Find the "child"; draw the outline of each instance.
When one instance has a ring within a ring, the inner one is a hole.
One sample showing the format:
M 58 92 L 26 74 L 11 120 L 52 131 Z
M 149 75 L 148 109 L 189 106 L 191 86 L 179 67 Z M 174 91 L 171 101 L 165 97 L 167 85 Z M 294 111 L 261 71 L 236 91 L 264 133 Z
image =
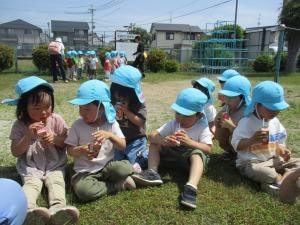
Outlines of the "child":
M 17 167 L 18 172 L 21 176 L 23 183 L 23 189 L 27 198 L 28 204 L 28 212 L 24 224 L 45 224 L 49 222 L 55 224 L 74 223 L 78 220 L 79 214 L 78 210 L 74 207 L 66 206 L 65 192 L 64 171 L 67 161 L 65 146 L 64 142 L 67 132 L 67 126 L 62 117 L 54 113 L 54 100 L 53 89 L 51 85 L 45 81 L 35 76 L 32 76 L 19 80 L 16 86 L 16 92 L 20 97 L 17 99 L 3 101 L 8 104 L 17 105 L 16 113 L 17 119 L 14 124 L 11 131 L 10 138 L 12 140 L 11 149 L 13 155 L 18 158 Z M 36 201 L 42 189 L 43 183 L 48 189 L 49 209 L 37 206 Z
M 223 95 L 225 104 L 222 108 L 218 113 L 215 120 L 216 131 L 215 136 L 219 143 L 219 146 L 225 151 L 222 155 L 222 160 L 232 160 L 236 158 L 236 153 L 233 148 L 230 142 L 232 134 L 238 123 L 243 116 L 246 106 L 250 104 L 250 97 L 249 97 L 251 86 L 250 81 L 246 77 L 242 76 L 235 76 L 227 80 L 223 88 L 219 93 Z
M 96 52 L 94 51 L 90 51 L 89 62 L 89 78 L 90 80 L 95 79 L 96 79 L 96 73 L 98 66 L 98 60 L 96 56 Z
M 145 168 L 147 164 L 148 153 L 147 149 L 146 126 L 146 121 L 147 113 L 144 96 L 141 90 L 139 83 L 141 76 L 139 70 L 131 66 L 126 65 L 117 69 L 111 77 L 112 82 L 111 87 L 112 103 L 115 107 L 117 112 L 117 119 L 120 125 L 120 127 L 126 138 L 126 142 L 127 148 L 123 151 L 115 151 L 115 160 L 119 160 L 126 159 L 133 165 L 135 172 L 140 172 L 141 168 Z
M 256 85 L 253 91 L 253 99 L 251 103 L 247 108 L 245 112 L 245 117 L 239 123 L 233 134 L 232 141 L 231 140 L 232 145 L 237 152 L 236 166 L 240 173 L 255 181 L 260 183 L 263 190 L 274 194 L 278 190 L 285 179 L 294 170 L 300 168 L 300 159 L 295 158 L 291 158 L 291 152 L 287 149 L 285 144 L 287 136 L 286 131 L 276 116 L 283 110 L 288 108 L 289 106 L 285 101 L 283 88 L 277 83 L 270 81 L 263 81 Z M 294 179 L 294 186 L 296 186 L 296 179 Z M 281 197 L 284 201 L 284 196 Z
M 116 69 L 118 69 L 119 66 L 117 58 L 118 54 L 118 51 L 111 51 L 111 64 L 112 68 L 111 73 L 113 74 Z
M 82 73 L 84 68 L 85 62 L 84 60 L 83 53 L 82 51 L 78 51 L 78 56 L 77 71 L 77 78 L 80 79 L 82 78 Z
M 110 61 L 111 57 L 111 56 L 110 52 L 106 52 L 105 55 L 104 70 L 105 75 L 105 79 L 109 79 L 110 77 L 111 72 L 112 68 Z
M 225 82 L 232 77 L 240 75 L 236 70 L 232 69 L 227 69 L 229 70 L 225 70 L 218 78 L 218 79 L 221 89 L 223 89 Z M 218 99 L 223 107 L 224 104 L 224 96 L 220 94 L 218 94 Z
M 215 85 L 210 79 L 206 78 L 200 78 L 202 79 L 194 80 L 192 82 L 193 88 L 195 88 L 199 90 L 207 96 L 208 100 L 204 107 L 204 112 L 207 118 L 210 130 L 213 135 L 215 134 L 215 126 L 214 121 L 217 113 L 216 109 L 213 105 L 214 100 L 213 97 L 213 93 L 215 89 Z
M 68 71 L 69 73 L 69 79 L 72 80 L 76 81 L 76 74 L 75 67 L 75 63 L 73 59 L 74 57 L 74 53 L 72 51 L 68 51 L 67 54 L 66 62 Z
M 127 60 L 125 51 L 120 51 L 119 55 L 120 57 L 118 61 L 118 65 L 120 66 L 127 65 Z
M 84 83 L 79 87 L 76 98 L 69 103 L 79 106 L 79 113 L 81 118 L 75 121 L 71 128 L 65 143 L 68 144 L 68 154 L 74 157 L 74 169 L 76 173 L 72 178 L 71 183 L 75 193 L 79 199 L 86 202 L 94 200 L 104 195 L 115 193 L 120 190 L 131 189 L 135 188 L 135 184 L 130 176 L 133 172 L 132 167 L 129 162 L 125 160 L 117 162 L 113 161 L 114 153 L 114 148 L 120 151 L 126 147 L 125 139 L 115 119 L 115 111 L 110 102 L 110 93 L 108 87 L 101 81 L 95 80 L 91 80 Z
M 197 186 L 201 178 L 203 171 L 207 164 L 209 159 L 207 155 L 211 151 L 212 143 L 211 133 L 208 127 L 206 118 L 203 112 L 204 105 L 207 103 L 207 96 L 195 88 L 188 88 L 181 91 L 178 95 L 175 103 L 171 107 L 175 112 L 175 118 L 151 133 L 149 139 L 151 143 L 149 149 L 149 154 L 148 169 L 139 174 L 134 174 L 133 177 L 136 183 L 143 185 L 158 185 L 163 183 L 157 171 L 160 163 L 168 165 L 174 168 L 181 168 L 189 171 L 189 177 L 188 181 L 184 187 L 180 197 L 180 201 L 182 205 L 192 208 L 196 208 Z

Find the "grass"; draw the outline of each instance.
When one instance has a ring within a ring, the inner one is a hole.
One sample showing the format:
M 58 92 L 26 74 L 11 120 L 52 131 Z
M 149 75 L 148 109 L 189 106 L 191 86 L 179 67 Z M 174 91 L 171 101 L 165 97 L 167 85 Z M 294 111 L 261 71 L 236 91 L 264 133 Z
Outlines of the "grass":
M 121 192 L 114 196 L 107 196 L 93 202 L 84 204 L 78 201 L 69 185 L 72 162 L 71 158 L 68 166 L 68 171 L 66 179 L 67 187 L 67 199 L 69 204 L 75 205 L 81 212 L 79 224 L 89 225 L 96 224 L 277 224 L 299 224 L 300 212 L 300 201 L 293 205 L 285 205 L 267 194 L 260 192 L 258 184 L 240 176 L 234 167 L 228 163 L 220 160 L 219 156 L 221 151 L 215 142 L 208 170 L 202 179 L 199 186 L 198 203 L 197 209 L 193 211 L 185 210 L 179 207 L 178 197 L 188 176 L 177 170 L 162 170 L 164 184 L 158 187 L 138 189 L 130 192 Z M 159 73 L 149 74 L 142 82 L 142 88 L 146 97 L 148 113 L 147 131 L 149 132 L 173 117 L 173 113 L 169 105 L 175 100 L 176 93 L 183 88 L 190 87 L 190 81 L 198 77 L 198 74 L 188 74 L 180 73 L 172 74 Z M 296 156 L 300 157 L 300 121 L 300 73 L 281 77 L 280 82 L 284 87 L 290 108 L 279 115 L 280 119 L 288 132 L 288 145 Z M 11 125 L 15 118 L 15 108 L 0 104 L 0 177 L 7 177 L 20 181 L 15 168 L 16 159 L 11 154 L 9 136 Z M 68 104 L 68 100 L 72 99 L 75 95 L 80 82 L 71 82 L 67 84 L 61 83 L 54 84 L 56 105 L 55 111 L 63 116 L 69 126 L 78 116 L 78 108 Z M 0 99 L 15 97 L 14 88 L 16 81 L 24 76 L 20 74 L 6 73 L 0 75 Z M 269 73 L 262 77 L 251 73 L 250 78 L 253 86 L 258 82 L 265 79 L 273 80 Z M 47 206 L 45 189 L 42 195 L 38 200 L 38 205 Z M 50 80 L 50 77 L 42 77 Z M 215 77 L 211 78 L 216 81 Z

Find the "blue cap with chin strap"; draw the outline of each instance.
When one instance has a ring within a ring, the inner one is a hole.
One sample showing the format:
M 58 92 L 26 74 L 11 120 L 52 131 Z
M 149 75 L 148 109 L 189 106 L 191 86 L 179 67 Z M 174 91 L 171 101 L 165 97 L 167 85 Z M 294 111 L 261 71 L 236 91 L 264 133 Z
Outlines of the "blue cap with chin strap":
M 229 70 L 225 70 L 218 78 L 219 81 L 225 82 L 232 77 L 240 75 L 240 73 L 233 69 L 227 69 Z
M 196 82 L 197 83 L 208 90 L 209 96 L 209 98 L 208 103 L 213 104 L 214 100 L 213 95 L 213 93 L 215 89 L 215 84 L 210 79 L 206 78 L 201 78 L 197 80 L 194 80 L 191 82 L 193 86 Z

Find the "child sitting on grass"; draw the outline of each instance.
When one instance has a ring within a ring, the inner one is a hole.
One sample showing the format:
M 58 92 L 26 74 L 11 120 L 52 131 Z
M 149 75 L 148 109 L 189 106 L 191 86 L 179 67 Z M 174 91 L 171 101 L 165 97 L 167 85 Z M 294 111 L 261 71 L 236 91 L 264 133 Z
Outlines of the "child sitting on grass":
M 127 160 L 117 161 L 113 161 L 114 155 L 114 149 L 123 150 L 126 146 L 125 139 L 117 121 L 115 120 L 116 112 L 110 102 L 110 93 L 108 87 L 104 82 L 96 80 L 91 80 L 84 83 L 79 87 L 76 98 L 69 103 L 79 106 L 79 113 L 81 118 L 75 121 L 70 130 L 67 138 L 64 143 L 68 144 L 68 154 L 74 157 L 74 169 L 76 173 L 72 178 L 71 183 L 75 193 L 81 201 L 91 201 L 107 194 L 115 193 L 122 190 L 135 188 L 135 184 L 130 176 L 133 172 L 132 166 Z
M 200 78 L 200 79 L 192 81 L 193 88 L 195 88 L 201 91 L 202 92 L 207 96 L 208 100 L 204 107 L 204 112 L 207 118 L 209 127 L 213 135 L 215 134 L 215 125 L 214 121 L 217 114 L 216 108 L 215 108 L 213 104 L 214 102 L 213 93 L 215 89 L 215 85 L 210 79 L 206 78 Z
M 226 70 L 219 76 L 218 75 L 218 80 L 221 88 L 222 90 L 224 86 L 226 81 L 232 77 L 241 75 L 236 70 L 232 69 L 228 69 Z M 218 99 L 220 102 L 222 107 L 225 103 L 224 102 L 224 96 L 222 94 L 218 93 Z
M 263 190 L 272 194 L 277 194 L 278 190 L 285 179 L 292 171 L 300 167 L 300 159 L 296 158 L 291 158 L 291 152 L 287 149 L 285 144 L 287 136 L 286 131 L 276 116 L 283 110 L 288 108 L 289 106 L 285 101 L 283 88 L 277 83 L 270 81 L 263 81 L 255 86 L 253 93 L 253 99 L 251 103 L 247 108 L 245 112 L 245 117 L 239 123 L 237 127 L 234 131 L 231 143 L 234 148 L 237 152 L 236 166 L 242 175 L 244 175 L 251 179 L 260 183 Z M 294 181 L 294 186 L 296 186 L 296 178 Z M 284 194 L 282 198 L 284 202 Z
M 250 104 L 250 97 L 249 97 L 251 86 L 250 81 L 246 77 L 242 76 L 235 76 L 227 80 L 223 88 L 219 93 L 223 95 L 224 97 L 225 104 L 222 108 L 218 113 L 215 119 L 215 123 L 216 129 L 215 137 L 218 141 L 220 147 L 225 151 L 222 155 L 222 160 L 235 160 L 236 154 L 230 142 L 231 140 L 232 134 L 238 123 L 243 116 L 246 106 Z
M 148 169 L 138 174 L 134 174 L 133 177 L 136 183 L 142 185 L 158 185 L 163 183 L 160 176 L 157 171 L 160 162 L 174 168 L 180 168 L 189 171 L 189 177 L 187 182 L 180 197 L 180 201 L 182 205 L 192 208 L 196 208 L 197 190 L 197 186 L 201 178 L 204 169 L 209 161 L 209 157 L 206 155 L 211 152 L 212 142 L 211 133 L 208 127 L 207 120 L 203 113 L 204 106 L 207 102 L 207 96 L 195 88 L 188 88 L 181 91 L 178 95 L 175 103 L 173 103 L 171 107 L 175 112 L 175 118 L 151 133 L 149 139 L 151 143 L 149 148 Z

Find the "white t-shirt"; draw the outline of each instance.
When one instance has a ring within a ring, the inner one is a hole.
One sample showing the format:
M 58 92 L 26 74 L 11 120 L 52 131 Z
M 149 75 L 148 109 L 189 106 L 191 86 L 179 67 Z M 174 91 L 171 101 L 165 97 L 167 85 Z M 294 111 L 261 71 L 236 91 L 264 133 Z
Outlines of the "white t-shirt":
M 98 127 L 93 127 L 86 123 L 84 121 L 81 117 L 80 119 L 76 120 L 72 126 L 70 130 L 67 138 L 65 141 L 66 144 L 73 146 L 78 146 L 87 144 L 92 143 L 93 139 L 94 138 L 90 135 L 94 132 L 98 130 L 103 130 L 111 132 L 117 136 L 121 138 L 125 138 L 121 130 L 117 121 L 112 124 L 105 122 L 102 126 Z M 114 158 L 114 151 L 112 142 L 109 140 L 105 140 L 102 144 L 101 148 L 97 157 L 91 160 L 88 159 L 86 155 L 82 155 L 78 157 L 74 158 L 74 170 L 77 172 L 89 172 L 93 173 L 98 171 L 102 169 L 106 164 Z
M 95 57 L 93 58 L 91 58 L 89 62 L 89 68 L 92 70 L 96 70 L 97 68 L 98 59 Z
M 217 114 L 216 108 L 212 105 L 212 104 L 209 103 L 205 104 L 204 108 L 204 112 L 207 118 L 208 122 L 210 122 L 214 121 Z
M 187 135 L 193 140 L 199 142 L 207 144 L 212 145 L 212 135 L 207 124 L 205 123 L 204 119 L 199 119 L 192 127 L 188 128 L 184 128 L 180 127 L 179 123 L 174 119 L 165 124 L 158 129 L 157 130 L 162 137 L 165 137 L 169 135 L 173 134 L 180 129 L 186 131 Z
M 236 164 L 237 166 L 241 165 L 241 161 L 252 160 L 256 160 L 265 161 L 269 159 L 275 155 L 275 150 L 276 144 L 282 144 L 284 147 L 287 136 L 287 134 L 285 129 L 278 119 L 276 117 L 268 121 L 269 137 L 269 145 L 263 144 L 257 144 L 252 146 L 248 149 L 237 151 L 238 154 Z M 247 139 L 252 137 L 256 131 L 262 128 L 262 120 L 258 119 L 253 113 L 249 117 L 245 117 L 241 119 L 234 131 L 232 138 L 231 143 L 235 150 L 236 150 L 239 143 L 241 139 Z

